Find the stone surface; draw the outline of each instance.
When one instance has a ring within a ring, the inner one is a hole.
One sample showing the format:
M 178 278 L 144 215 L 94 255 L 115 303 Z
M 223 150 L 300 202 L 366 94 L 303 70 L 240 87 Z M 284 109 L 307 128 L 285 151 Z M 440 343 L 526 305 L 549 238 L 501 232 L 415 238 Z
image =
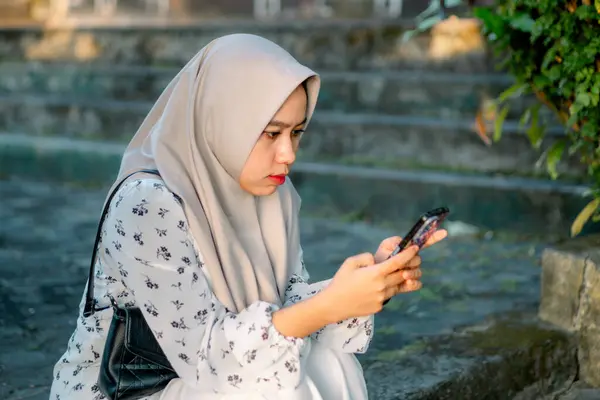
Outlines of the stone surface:
M 581 378 L 587 383 L 595 387 L 600 388 L 600 328 L 592 326 L 598 324 L 598 320 L 592 321 L 590 320 L 584 325 L 579 333 L 579 343 L 578 354 Z
M 542 319 L 553 323 L 565 329 L 577 332 L 579 343 L 578 355 L 582 380 L 593 386 L 600 387 L 600 236 L 592 235 L 566 242 L 544 252 L 542 266 L 542 294 L 539 314 Z
M 571 331 L 580 330 L 579 326 L 580 290 L 582 286 L 585 267 L 586 263 L 585 259 L 581 258 L 569 253 L 565 253 L 554 249 L 546 249 L 542 256 L 543 274 L 542 272 L 541 301 L 539 314 L 542 319 L 550 322 L 564 329 Z
M 584 186 L 562 182 L 510 177 L 399 169 L 370 168 L 344 165 L 306 162 L 302 154 L 292 170 L 292 178 L 303 198 L 303 207 L 314 214 L 329 217 L 368 221 L 408 229 L 416 217 L 427 209 L 447 205 L 452 211 L 452 218 L 479 227 L 484 235 L 487 230 L 508 231 L 564 237 L 568 234 L 571 222 L 588 200 L 581 195 L 588 189 Z M 44 179 L 74 181 L 86 186 L 96 186 L 112 179 L 118 168 L 124 144 L 79 141 L 63 138 L 45 138 L 20 135 L 0 135 L 0 175 Z M 599 229 L 597 224 L 586 227 L 587 232 Z
M 557 390 L 552 393 L 552 396 L 544 397 L 540 397 L 539 392 L 539 387 L 545 383 L 543 382 L 537 382 L 524 390 L 511 400 L 538 400 L 547 398 L 551 398 L 557 400 L 600 400 L 600 389 L 596 389 L 591 387 L 584 382 L 579 380 L 573 382 L 571 384 Z
M 398 350 L 394 356 L 383 357 L 375 363 L 366 365 L 365 376 L 378 383 L 370 392 L 373 399 L 416 400 L 451 400 L 510 399 L 539 378 L 538 383 L 531 392 L 531 399 L 543 399 L 560 389 L 568 388 L 577 372 L 575 357 L 575 345 L 569 336 L 539 324 L 534 320 L 524 323 L 526 316 L 520 315 L 516 321 L 506 316 L 481 324 L 458 330 L 452 335 L 423 339 Z
M 582 379 L 594 386 L 600 388 L 600 241 L 597 237 L 593 244 L 595 252 L 589 256 L 586 264 L 585 273 L 581 292 L 580 317 L 579 315 L 581 328 L 580 335 L 579 359 Z
M 514 82 L 508 75 L 496 73 L 482 74 L 470 74 L 401 70 L 360 72 L 319 70 L 322 82 L 319 98 L 319 109 L 361 113 L 370 112 L 398 115 L 415 115 L 444 118 L 462 118 L 473 119 L 478 110 Z M 17 95 L 54 95 L 141 101 L 155 101 L 177 72 L 179 68 L 153 67 L 142 65 L 98 66 L 77 64 L 24 62 L 10 63 L 6 62 L 0 65 L 0 94 Z M 512 101 L 507 119 L 518 119 L 526 106 L 533 104 L 536 100 L 529 95 Z M 551 114 L 549 110 L 542 109 L 541 115 Z
M 542 152 L 562 137 L 562 128 L 552 124 L 539 150 L 533 150 L 527 137 L 514 120 L 505 122 L 503 139 L 491 146 L 486 146 L 474 130 L 474 118 L 446 119 L 416 115 L 388 115 L 373 113 L 348 113 L 323 109 L 316 112 L 305 136 L 301 150 L 304 157 L 314 160 L 333 160 L 347 164 L 357 164 L 406 168 L 447 169 L 547 176 L 544 164 L 536 164 Z M 49 136 L 62 136 L 95 140 L 128 141 L 137 130 L 153 103 L 145 101 L 119 101 L 93 97 L 85 98 L 74 98 L 69 96 L 43 95 L 27 96 L 9 95 L 0 97 L 0 131 Z M 582 177 L 584 169 L 578 159 L 565 157 L 566 161 L 559 165 L 558 171 L 572 177 Z
M 426 35 L 420 36 L 405 43 L 401 39 L 405 26 L 402 21 L 391 20 L 325 21 L 320 20 L 298 21 L 265 21 L 206 22 L 199 24 L 136 27 L 42 28 L 5 29 L 0 36 L 0 60 L 7 61 L 36 60 L 59 61 L 82 61 L 106 64 L 183 65 L 201 48 L 215 38 L 226 34 L 240 32 L 259 34 L 281 45 L 301 61 L 317 68 L 328 68 L 340 70 L 353 70 L 379 68 L 403 68 L 419 69 L 423 68 L 461 72 L 493 71 L 493 64 L 487 48 L 481 46 L 462 48 L 443 58 L 434 57 L 431 52 L 431 39 Z
M 571 361 L 572 346 L 568 336 L 539 324 L 529 317 L 538 307 L 540 269 L 537 264 L 544 242 L 516 238 L 500 240 L 488 240 L 465 236 L 447 240 L 423 252 L 424 287 L 421 291 L 394 298 L 376 318 L 376 334 L 371 350 L 361 358 L 373 399 L 452 399 L 461 394 L 460 399 L 502 398 L 501 391 L 514 393 L 547 375 L 568 375 L 574 365 Z M 0 398 L 7 400 L 28 399 L 47 399 L 52 366 L 64 349 L 76 319 L 76 307 L 81 298 L 87 274 L 88 259 L 104 190 L 85 190 L 63 185 L 12 180 L 0 182 L 2 205 L 0 212 L 0 352 Z M 329 278 L 348 255 L 374 250 L 381 239 L 400 232 L 361 223 L 348 223 L 311 217 L 305 214 L 302 223 L 302 235 L 307 265 L 314 280 Z M 498 313 L 505 314 L 503 318 L 493 318 L 483 325 L 479 322 Z M 509 315 L 511 311 L 528 315 Z

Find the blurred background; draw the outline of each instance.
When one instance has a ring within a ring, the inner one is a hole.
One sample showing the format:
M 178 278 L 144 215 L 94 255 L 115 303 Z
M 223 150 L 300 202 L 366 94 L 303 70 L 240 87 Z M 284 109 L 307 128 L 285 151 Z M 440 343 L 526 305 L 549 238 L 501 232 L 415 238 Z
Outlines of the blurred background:
M 585 167 L 567 157 L 557 165 L 561 178 L 550 179 L 543 163 L 544 152 L 564 136 L 564 129 L 549 111 L 539 111 L 548 128 L 543 143 L 536 149 L 524 133 L 520 114 L 537 101 L 534 96 L 519 96 L 503 118 L 503 140 L 493 140 L 498 114 L 490 105 L 515 79 L 497 66 L 500 57 L 491 50 L 470 7 L 489 6 L 491 2 L 389 0 L 0 0 L 0 299 L 0 399 L 47 399 L 53 364 L 63 352 L 77 316 L 77 306 L 83 292 L 100 205 L 118 169 L 121 153 L 158 96 L 178 71 L 199 49 L 216 37 L 233 32 L 255 33 L 277 42 L 321 75 L 323 84 L 315 117 L 303 141 L 292 179 L 303 198 L 303 237 L 307 264 L 314 280 L 330 277 L 346 256 L 374 249 L 384 237 L 404 234 L 422 213 L 434 207 L 448 206 L 452 212 L 446 226 L 452 238 L 424 253 L 426 277 L 423 291 L 394 299 L 382 313 L 373 351 L 361 357 L 374 398 L 420 398 L 413 393 L 435 393 L 435 387 L 454 378 L 457 370 L 478 364 L 480 355 L 464 357 L 452 367 L 443 367 L 449 358 L 414 344 L 423 338 L 450 334 L 457 328 L 510 312 L 536 313 L 539 302 L 539 258 L 544 246 L 566 238 L 573 220 L 587 201 L 582 196 L 589 187 Z M 382 364 L 398 363 L 404 374 L 383 373 Z M 420 357 L 431 365 L 424 377 Z

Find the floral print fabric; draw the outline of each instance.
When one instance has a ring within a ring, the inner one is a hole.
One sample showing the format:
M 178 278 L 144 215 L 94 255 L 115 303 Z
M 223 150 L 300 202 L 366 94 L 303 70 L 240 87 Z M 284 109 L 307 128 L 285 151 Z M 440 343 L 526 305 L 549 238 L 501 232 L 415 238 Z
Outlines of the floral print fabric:
M 108 307 L 87 318 L 81 316 L 83 301 L 80 305 L 80 318 L 64 355 L 55 367 L 51 399 L 103 399 L 96 384 L 101 355 L 112 315 L 111 299 L 122 305 L 140 307 L 158 342 L 182 381 L 200 393 L 238 394 L 249 393 L 273 393 L 298 387 L 304 378 L 302 363 L 309 353 L 313 339 L 336 351 L 347 353 L 365 352 L 372 337 L 373 317 L 357 318 L 329 325 L 307 338 L 283 337 L 271 323 L 272 313 L 279 309 L 275 305 L 259 301 L 236 313 L 227 310 L 212 293 L 208 274 L 193 239 L 189 234 L 187 221 L 180 199 L 168 190 L 162 181 L 153 178 L 132 181 L 123 185 L 113 200 L 103 226 L 95 279 L 95 296 L 99 307 Z M 301 301 L 317 293 L 327 285 L 327 281 L 310 284 L 301 254 L 286 291 L 285 306 Z

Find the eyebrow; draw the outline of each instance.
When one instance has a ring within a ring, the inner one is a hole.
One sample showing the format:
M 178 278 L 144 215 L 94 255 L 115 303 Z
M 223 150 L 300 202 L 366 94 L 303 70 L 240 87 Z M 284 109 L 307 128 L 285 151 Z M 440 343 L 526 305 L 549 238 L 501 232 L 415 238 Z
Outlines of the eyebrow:
M 291 127 L 291 125 L 285 122 L 273 119 L 268 124 L 268 126 L 275 126 L 283 128 L 287 128 Z M 306 116 L 303 121 L 295 125 L 296 126 L 304 125 L 306 123 L 307 119 Z

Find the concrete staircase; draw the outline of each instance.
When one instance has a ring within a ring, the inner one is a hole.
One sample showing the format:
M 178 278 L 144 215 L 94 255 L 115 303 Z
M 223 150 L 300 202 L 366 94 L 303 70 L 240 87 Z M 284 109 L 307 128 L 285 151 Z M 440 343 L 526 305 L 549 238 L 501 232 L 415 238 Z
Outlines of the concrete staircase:
M 176 72 L 200 48 L 214 37 L 233 32 L 257 33 L 279 43 L 322 75 L 323 83 L 318 110 L 306 136 L 293 179 L 303 197 L 305 210 L 324 216 L 339 216 L 405 226 L 428 208 L 444 204 L 452 209 L 454 218 L 485 228 L 563 235 L 585 200 L 581 196 L 585 188 L 580 166 L 572 159 L 559 167 L 568 180 L 550 181 L 535 164 L 541 153 L 532 150 L 518 123 L 519 111 L 533 100 L 522 98 L 509 115 L 504 140 L 488 148 L 474 132 L 474 117 L 482 102 L 494 97 L 511 83 L 509 76 L 493 71 L 493 60 L 484 47 L 475 47 L 446 58 L 432 54 L 432 38 L 426 35 L 402 44 L 403 24 L 396 22 L 366 21 L 298 21 L 290 23 L 237 23 L 233 25 L 220 25 L 120 28 L 85 28 L 44 31 L 37 28 L 0 30 L 0 132 L 0 169 L 4 175 L 54 176 L 88 182 L 108 182 L 114 176 L 120 153 L 159 94 Z M 552 124 L 542 150 L 562 135 L 562 128 Z

